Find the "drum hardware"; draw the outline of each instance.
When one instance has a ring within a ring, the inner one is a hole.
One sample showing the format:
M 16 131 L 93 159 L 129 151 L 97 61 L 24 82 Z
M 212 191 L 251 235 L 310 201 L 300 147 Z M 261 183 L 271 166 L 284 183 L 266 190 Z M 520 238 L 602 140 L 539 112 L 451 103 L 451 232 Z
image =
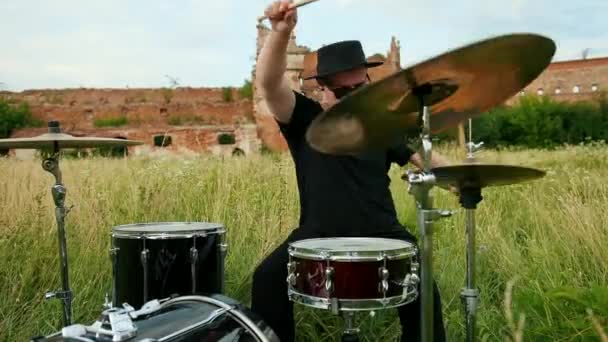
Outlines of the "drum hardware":
M 148 286 L 149 282 L 148 271 L 148 261 L 150 252 L 149 251 L 146 247 L 146 242 L 144 238 L 143 242 L 144 248 L 141 252 L 140 257 L 143 273 L 143 302 L 147 302 L 148 300 Z
M 116 279 L 118 267 L 117 266 L 118 260 L 117 262 L 119 248 L 113 247 L 111 247 L 109 253 L 111 262 L 112 270 L 112 279 Z M 117 295 L 116 290 L 116 286 L 115 282 L 112 282 L 112 297 L 110 298 L 116 298 Z M 108 307 L 108 301 L 107 296 L 106 294 L 106 299 L 104 305 L 104 307 L 112 308 L 111 302 Z
M 51 120 L 48 124 L 48 133 L 29 138 L 22 138 L 0 139 L 0 149 L 35 149 L 50 150 L 50 156 L 42 161 L 42 168 L 54 176 L 55 182 L 51 189 L 51 193 L 55 206 L 55 213 L 58 235 L 58 241 L 62 290 L 45 293 L 45 299 L 58 299 L 62 301 L 62 322 L 64 327 L 71 325 L 73 313 L 72 305 L 73 293 L 69 284 L 69 273 L 67 249 L 65 219 L 74 206 L 66 207 L 65 202 L 67 190 L 63 183 L 62 175 L 59 164 L 60 149 L 73 148 L 112 147 L 143 144 L 141 142 L 119 139 L 88 137 L 76 137 L 61 132 L 60 122 Z
M 171 299 L 164 303 L 161 307 L 166 307 L 172 304 L 190 300 L 195 301 L 212 304 L 217 306 L 224 311 L 220 312 L 216 310 L 215 312 L 217 317 L 218 315 L 225 312 L 232 315 L 242 324 L 255 333 L 255 336 L 259 342 L 278 342 L 278 339 L 270 328 L 266 328 L 267 331 L 263 332 L 258 325 L 254 324 L 247 316 L 237 309 L 235 305 L 231 305 L 223 301 L 209 297 L 197 296 L 184 296 L 173 299 Z
M 224 278 L 225 270 L 225 262 L 228 251 L 228 245 L 226 241 L 225 242 L 226 238 L 224 234 L 219 235 L 219 249 L 220 253 L 219 272 L 221 276 L 219 280 L 220 284 L 219 285 L 219 293 L 225 293 L 225 276 Z
M 343 332 L 341 338 L 341 342 L 358 342 L 359 340 L 358 335 L 360 331 L 358 328 L 354 327 L 354 322 L 355 318 L 353 312 L 346 312 L 343 314 L 344 326 Z
M 411 170 L 407 172 L 408 186 L 408 192 L 415 197 L 417 213 L 417 225 L 419 229 L 421 266 L 420 288 L 421 306 L 420 312 L 421 316 L 421 342 L 433 342 L 433 312 L 434 308 L 433 287 L 433 228 L 432 223 L 438 219 L 452 216 L 452 211 L 434 209 L 432 197 L 430 191 L 435 184 L 435 177 L 431 172 L 431 166 L 432 148 L 430 122 L 431 115 L 429 107 L 426 103 L 426 97 L 433 89 L 428 87 L 422 87 L 414 90 L 419 99 L 419 116 L 422 124 L 420 138 L 422 150 L 420 154 L 423 160 L 423 170 L 415 172 Z
M 196 293 L 197 286 L 196 271 L 196 267 L 198 263 L 198 251 L 196 248 L 196 242 L 194 242 L 194 246 L 190 248 L 191 267 L 192 293 Z
M 219 295 L 213 295 L 212 297 L 196 296 L 186 296 L 173 298 L 155 299 L 144 304 L 139 310 L 135 310 L 131 305 L 125 304 L 121 307 L 114 307 L 104 310 L 92 325 L 75 324 L 64 328 L 55 334 L 33 338 L 32 341 L 115 341 L 119 342 L 130 340 L 157 342 L 205 340 L 211 336 L 218 340 L 272 342 L 279 342 L 276 334 L 255 314 L 238 302 L 230 298 Z
M 174 294 L 185 295 L 194 295 L 206 293 L 223 293 L 224 285 L 224 262 L 227 249 L 227 245 L 224 241 L 225 230 L 222 224 L 203 222 L 152 222 L 120 225 L 112 228 L 113 264 L 113 305 L 117 306 L 125 302 L 137 308 L 152 298 L 163 298 Z
M 62 176 L 59 164 L 59 149 L 54 145 L 52 156 L 46 159 L 42 163 L 43 169 L 53 175 L 55 179 L 55 183 L 52 188 L 52 195 L 55 206 L 55 213 L 58 230 L 58 239 L 61 265 L 60 269 L 62 282 L 62 291 L 50 292 L 46 292 L 45 299 L 58 299 L 62 301 L 63 307 L 63 325 L 67 326 L 72 324 L 72 305 L 73 295 L 69 285 L 69 275 L 67 249 L 65 226 L 65 218 L 69 212 L 65 206 L 66 189 L 62 182 Z M 60 133 L 59 125 L 49 123 L 49 133 Z

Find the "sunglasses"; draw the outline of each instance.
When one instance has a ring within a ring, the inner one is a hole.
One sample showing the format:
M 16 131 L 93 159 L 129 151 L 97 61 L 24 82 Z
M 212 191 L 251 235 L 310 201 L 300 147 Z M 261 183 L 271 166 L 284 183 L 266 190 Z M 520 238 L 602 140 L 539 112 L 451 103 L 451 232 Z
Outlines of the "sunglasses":
M 357 84 L 348 86 L 338 87 L 334 88 L 330 87 L 329 88 L 334 94 L 337 99 L 343 98 L 345 96 L 362 86 L 368 82 L 364 81 Z
M 338 87 L 334 87 L 328 86 L 327 88 L 333 93 L 336 98 L 336 99 L 340 99 L 357 89 L 364 85 L 370 81 L 369 75 L 366 75 L 366 80 L 356 84 L 347 86 Z

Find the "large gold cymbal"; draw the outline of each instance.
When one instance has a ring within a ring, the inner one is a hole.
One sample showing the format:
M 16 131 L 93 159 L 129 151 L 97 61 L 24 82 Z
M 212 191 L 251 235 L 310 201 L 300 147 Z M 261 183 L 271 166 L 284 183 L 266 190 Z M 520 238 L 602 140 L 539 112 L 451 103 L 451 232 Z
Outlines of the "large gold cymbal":
M 415 94 L 418 89 L 431 86 L 431 91 L 426 101 L 431 111 L 430 122 L 431 132 L 436 133 L 456 126 L 465 119 L 476 116 L 506 101 L 528 85 L 549 65 L 556 49 L 555 43 L 551 39 L 535 34 L 511 34 L 480 41 L 448 52 L 397 72 L 381 80 L 358 89 L 318 116 L 309 127 L 306 138 L 313 148 L 324 153 L 337 154 L 354 154 L 371 149 L 382 149 L 407 136 L 416 137 L 421 126 L 418 119 L 419 99 Z
M 431 170 L 436 179 L 436 184 L 441 186 L 454 185 L 460 188 L 466 187 L 475 188 L 481 188 L 514 184 L 532 180 L 544 177 L 546 173 L 544 171 L 527 167 L 507 165 L 493 164 L 472 163 L 470 164 L 452 165 L 433 168 Z

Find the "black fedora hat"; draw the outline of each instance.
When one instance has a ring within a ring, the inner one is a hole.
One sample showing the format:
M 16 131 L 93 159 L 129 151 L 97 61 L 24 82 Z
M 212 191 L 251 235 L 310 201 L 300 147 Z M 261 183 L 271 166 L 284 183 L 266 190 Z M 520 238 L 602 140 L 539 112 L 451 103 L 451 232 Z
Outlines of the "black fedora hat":
M 340 72 L 345 71 L 364 66 L 369 68 L 378 66 L 384 63 L 380 61 L 367 61 L 361 43 L 356 40 L 350 40 L 348 41 L 341 41 L 324 46 L 318 49 L 316 53 L 316 73 L 313 75 L 308 75 L 303 79 L 322 78 Z

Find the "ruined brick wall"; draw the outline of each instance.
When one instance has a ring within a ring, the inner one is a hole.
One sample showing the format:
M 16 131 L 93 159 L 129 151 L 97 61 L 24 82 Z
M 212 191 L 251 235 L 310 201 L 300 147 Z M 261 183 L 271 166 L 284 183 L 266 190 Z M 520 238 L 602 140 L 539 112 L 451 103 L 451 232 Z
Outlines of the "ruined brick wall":
M 201 153 L 219 155 L 231 155 L 236 152 L 241 152 L 247 155 L 258 153 L 261 147 L 260 141 L 257 136 L 257 128 L 255 124 L 236 125 L 187 126 L 145 127 L 100 128 L 90 129 L 61 129 L 66 133 L 76 136 L 119 138 L 142 141 L 144 145 L 131 146 L 127 148 L 130 155 L 146 155 L 150 156 L 167 154 L 196 155 Z M 33 137 L 47 132 L 47 128 L 29 128 L 16 131 L 12 137 Z M 233 135 L 235 141 L 231 144 L 219 144 L 219 137 L 223 134 Z M 170 138 L 171 143 L 166 146 L 155 146 L 155 137 L 164 137 L 165 140 Z M 32 152 L 20 153 L 25 156 Z M 18 155 L 20 151 L 15 151 L 14 155 Z
M 26 101 L 31 107 L 33 116 L 45 122 L 53 120 L 60 121 L 63 131 L 70 134 L 84 136 L 119 137 L 143 141 L 146 146 L 136 147 L 134 151 L 147 151 L 200 152 L 224 153 L 237 147 L 247 153 L 256 153 L 262 144 L 254 133 L 256 128 L 251 99 L 241 99 L 235 89 L 230 90 L 231 100 L 226 99 L 223 88 L 162 88 L 160 89 L 72 89 L 50 90 L 29 90 L 18 93 L 8 92 L 0 93 L 0 97 L 16 101 Z M 154 147 L 154 136 L 165 134 L 172 136 L 172 145 L 165 147 Z M 219 147 L 217 137 L 223 133 L 233 134 L 236 140 L 235 144 Z M 34 129 L 27 129 L 15 132 L 14 137 L 34 136 L 42 131 Z
M 231 90 L 232 101 L 224 101 L 222 88 L 162 88 L 160 89 L 70 89 L 48 90 L 29 90 L 18 93 L 4 92 L 0 95 L 9 99 L 28 102 L 34 116 L 44 121 L 55 120 L 61 121 L 63 127 L 70 129 L 79 128 L 96 128 L 96 122 L 107 119 L 124 118 L 128 127 L 177 126 L 188 124 L 200 125 L 250 123 L 254 121 L 250 99 L 240 99 L 237 90 Z
M 521 92 L 520 95 L 526 94 L 533 95 L 548 96 L 558 101 L 568 101 L 566 102 L 591 100 L 603 91 L 608 91 L 608 57 L 604 58 L 600 58 L 557 62 L 550 64 L 544 72 Z M 516 103 L 518 95 L 506 102 L 510 105 Z

